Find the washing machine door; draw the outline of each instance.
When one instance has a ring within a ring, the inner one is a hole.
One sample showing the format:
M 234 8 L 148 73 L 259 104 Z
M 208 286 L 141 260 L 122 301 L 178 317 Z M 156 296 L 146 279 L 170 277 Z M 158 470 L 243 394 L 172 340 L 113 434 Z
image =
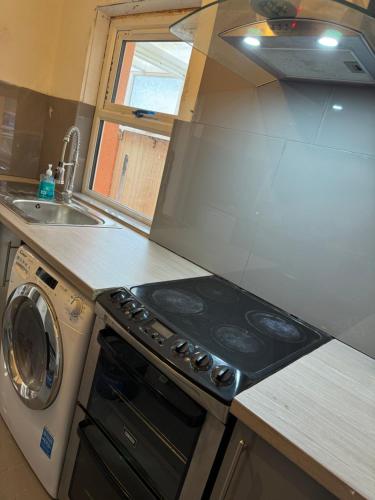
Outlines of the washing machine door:
M 3 319 L 2 346 L 6 368 L 14 388 L 24 404 L 30 408 L 41 410 L 46 408 L 52 404 L 57 395 L 62 375 L 62 347 L 61 336 L 55 314 L 44 292 L 37 286 L 33 284 L 24 284 L 13 291 L 8 300 Z

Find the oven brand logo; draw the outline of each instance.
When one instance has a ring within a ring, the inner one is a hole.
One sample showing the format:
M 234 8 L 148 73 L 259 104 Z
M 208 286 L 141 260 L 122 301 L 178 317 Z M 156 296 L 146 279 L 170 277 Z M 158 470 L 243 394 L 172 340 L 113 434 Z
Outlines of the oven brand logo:
M 132 445 L 134 447 L 136 447 L 137 443 L 137 439 L 131 434 L 125 426 L 124 425 L 123 431 L 125 436 Z

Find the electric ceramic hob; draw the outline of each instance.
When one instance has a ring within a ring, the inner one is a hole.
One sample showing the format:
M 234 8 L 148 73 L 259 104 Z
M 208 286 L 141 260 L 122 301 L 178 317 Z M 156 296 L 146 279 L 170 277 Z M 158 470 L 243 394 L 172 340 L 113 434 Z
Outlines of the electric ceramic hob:
M 112 290 L 101 295 L 97 301 L 116 321 L 157 356 L 199 387 L 224 403 L 229 404 L 238 393 L 328 341 L 330 337 L 325 333 L 254 295 L 217 276 L 210 276 L 150 284 L 134 287 L 129 291 L 125 289 Z

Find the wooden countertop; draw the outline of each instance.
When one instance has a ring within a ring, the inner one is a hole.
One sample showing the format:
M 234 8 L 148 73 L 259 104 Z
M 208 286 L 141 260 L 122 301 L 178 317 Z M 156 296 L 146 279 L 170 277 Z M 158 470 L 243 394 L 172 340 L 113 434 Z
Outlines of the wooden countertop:
M 232 413 L 277 449 L 298 465 L 339 498 L 358 498 L 375 499 L 375 360 L 336 340 L 333 340 L 237 396 L 232 406 Z
M 211 275 L 207 271 L 180 257 L 129 228 L 109 227 L 55 226 L 29 224 L 0 203 L 0 221 L 23 240 L 34 251 L 71 282 L 84 294 L 89 298 L 94 299 L 104 289 L 122 286 L 129 287 L 151 282 L 164 281 Z

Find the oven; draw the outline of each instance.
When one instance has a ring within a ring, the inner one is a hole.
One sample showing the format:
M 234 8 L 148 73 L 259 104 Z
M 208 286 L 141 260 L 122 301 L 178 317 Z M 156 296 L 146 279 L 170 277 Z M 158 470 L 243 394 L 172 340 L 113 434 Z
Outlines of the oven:
M 204 394 L 138 341 L 112 318 L 105 315 L 96 320 L 80 392 L 78 405 L 74 420 L 59 494 L 59 498 L 65 500 L 114 500 L 128 498 L 136 500 L 161 499 L 198 499 L 203 497 L 219 446 L 224 435 L 226 414 L 210 400 L 210 396 Z
M 63 474 L 64 500 L 90 500 L 126 498 L 134 499 L 197 500 L 208 497 L 227 441 L 231 433 L 233 420 L 229 415 L 229 407 L 235 395 L 330 339 L 326 334 L 253 295 L 216 276 L 207 276 L 137 286 L 106 291 L 98 297 L 95 309 L 97 316 L 79 396 L 79 400 Z M 102 493 L 109 490 L 112 496 Z

